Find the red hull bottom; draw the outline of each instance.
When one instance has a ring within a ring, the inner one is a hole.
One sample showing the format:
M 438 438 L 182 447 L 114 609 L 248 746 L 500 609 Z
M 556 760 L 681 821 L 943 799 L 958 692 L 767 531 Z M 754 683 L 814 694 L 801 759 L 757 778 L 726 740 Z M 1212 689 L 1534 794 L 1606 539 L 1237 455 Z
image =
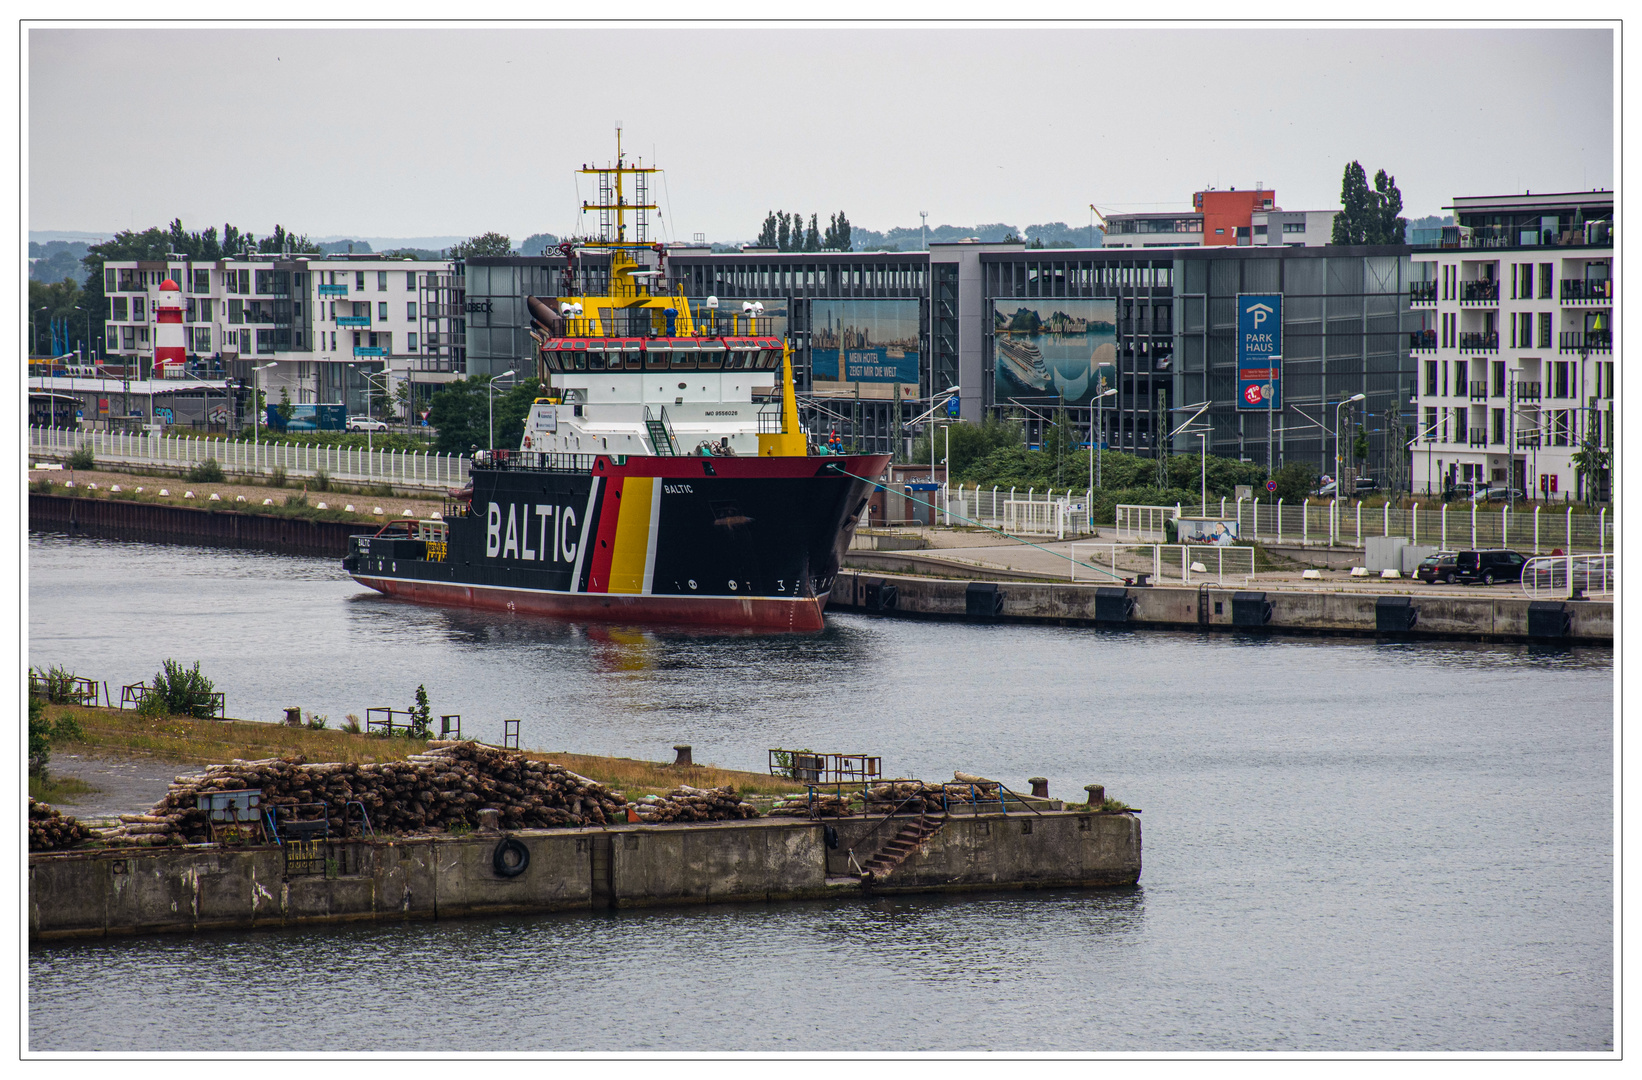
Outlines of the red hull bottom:
M 705 597 L 546 592 L 353 575 L 357 582 L 390 596 L 418 602 L 589 621 L 634 622 L 695 627 L 709 626 L 783 632 L 815 632 L 824 628 L 823 611 L 827 598 Z

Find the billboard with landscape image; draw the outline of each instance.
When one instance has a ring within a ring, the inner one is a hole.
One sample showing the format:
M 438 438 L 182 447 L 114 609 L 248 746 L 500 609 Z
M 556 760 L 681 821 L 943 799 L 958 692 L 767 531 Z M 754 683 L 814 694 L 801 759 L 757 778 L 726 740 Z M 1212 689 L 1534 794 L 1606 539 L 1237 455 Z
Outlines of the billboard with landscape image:
M 998 299 L 993 301 L 995 401 L 1002 403 L 1012 400 L 1031 405 L 1088 407 L 1097 395 L 1115 384 L 1116 356 L 1115 300 L 1109 299 Z
M 919 383 L 921 353 L 918 299 L 815 299 L 811 307 L 810 351 L 812 379 L 845 383 Z

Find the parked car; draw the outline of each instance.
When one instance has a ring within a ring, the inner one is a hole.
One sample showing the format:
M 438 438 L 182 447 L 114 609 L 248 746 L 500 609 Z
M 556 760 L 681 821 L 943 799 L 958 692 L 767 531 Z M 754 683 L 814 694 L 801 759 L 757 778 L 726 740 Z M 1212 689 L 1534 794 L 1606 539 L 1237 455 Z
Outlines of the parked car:
M 1520 582 L 1526 560 L 1521 554 L 1509 549 L 1464 550 L 1457 553 L 1453 577 L 1461 583 L 1481 583 L 1489 586 L 1496 582 L 1513 581 Z
M 1379 490 L 1379 486 L 1377 480 L 1367 477 L 1360 477 L 1355 480 L 1355 492 L 1359 497 Z
M 1477 492 L 1471 496 L 1473 501 L 1503 502 L 1513 499 L 1517 501 L 1526 501 L 1527 495 L 1520 489 L 1501 487 L 1496 488 L 1492 487 Z
M 1429 583 L 1443 582 L 1453 585 L 1456 581 L 1455 565 L 1457 553 L 1453 551 L 1438 551 L 1422 559 L 1415 569 L 1414 576 L 1419 580 Z
M 347 431 L 356 432 L 385 432 L 389 430 L 389 426 L 386 422 L 366 416 L 352 416 L 347 419 L 345 427 Z

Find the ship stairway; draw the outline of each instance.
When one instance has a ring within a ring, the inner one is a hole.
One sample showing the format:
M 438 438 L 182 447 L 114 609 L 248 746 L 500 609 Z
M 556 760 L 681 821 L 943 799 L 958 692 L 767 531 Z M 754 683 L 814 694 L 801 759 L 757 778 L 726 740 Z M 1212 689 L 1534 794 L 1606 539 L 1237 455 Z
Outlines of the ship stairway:
M 923 846 L 927 840 L 943 827 L 944 821 L 921 814 L 917 818 L 907 823 L 862 865 L 862 869 L 871 873 L 878 880 L 889 875 L 914 852 Z
M 677 445 L 667 421 L 665 408 L 663 408 L 660 419 L 653 418 L 648 408 L 645 409 L 645 427 L 657 456 L 678 456 Z

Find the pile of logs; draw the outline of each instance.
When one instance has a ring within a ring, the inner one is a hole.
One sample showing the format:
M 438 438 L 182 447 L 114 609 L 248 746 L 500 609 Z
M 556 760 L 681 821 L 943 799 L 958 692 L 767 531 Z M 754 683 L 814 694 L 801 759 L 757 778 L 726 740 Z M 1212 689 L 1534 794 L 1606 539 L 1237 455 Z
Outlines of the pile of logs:
M 262 808 L 322 803 L 333 834 L 341 834 L 347 802 L 363 804 L 375 832 L 405 835 L 477 827 L 480 809 L 498 809 L 500 826 L 507 829 L 608 824 L 626 819 L 624 796 L 556 764 L 530 760 L 520 753 L 474 743 L 434 740 L 427 751 L 397 762 L 308 764 L 300 757 L 234 762 L 207 768 L 203 774 L 177 777 L 166 796 L 147 814 L 122 816 L 121 824 L 104 837 L 112 842 L 145 846 L 210 840 L 207 812 L 196 807 L 198 796 L 205 792 L 260 789 Z M 318 816 L 319 811 L 297 811 L 298 817 Z
M 752 804 L 741 799 L 732 786 L 703 789 L 683 784 L 665 796 L 644 796 L 634 801 L 633 806 L 640 820 L 645 823 L 658 824 L 681 821 L 692 822 L 747 819 L 759 816 L 757 809 Z
M 943 806 L 943 785 L 912 780 L 908 781 L 896 781 L 871 787 L 866 790 L 866 803 L 868 812 L 885 813 L 898 810 L 905 813 L 922 813 L 928 811 L 939 811 Z
M 813 809 L 816 817 L 841 817 L 852 816 L 856 811 L 850 797 L 842 794 L 817 792 Z M 776 803 L 769 812 L 770 816 L 810 817 L 813 810 L 808 794 L 793 794 Z
M 28 818 L 29 834 L 28 851 L 49 851 L 65 849 L 76 845 L 92 836 L 91 830 L 74 818 L 64 816 L 50 805 L 38 802 L 30 797 Z

